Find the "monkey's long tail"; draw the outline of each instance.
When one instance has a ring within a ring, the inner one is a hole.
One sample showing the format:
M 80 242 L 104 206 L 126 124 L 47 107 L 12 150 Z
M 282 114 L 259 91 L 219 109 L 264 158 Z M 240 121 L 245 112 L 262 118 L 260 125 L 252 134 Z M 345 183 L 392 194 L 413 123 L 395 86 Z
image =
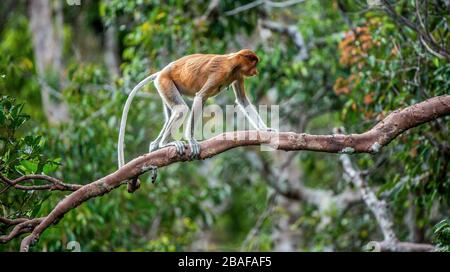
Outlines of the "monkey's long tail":
M 137 84 L 130 93 L 126 101 L 123 111 L 120 126 L 118 141 L 118 145 L 117 149 L 118 155 L 118 168 L 122 167 L 125 163 L 124 158 L 124 137 L 127 118 L 130 106 L 133 99 L 138 90 L 140 89 L 146 84 L 155 80 L 160 72 L 158 72 L 149 76 Z

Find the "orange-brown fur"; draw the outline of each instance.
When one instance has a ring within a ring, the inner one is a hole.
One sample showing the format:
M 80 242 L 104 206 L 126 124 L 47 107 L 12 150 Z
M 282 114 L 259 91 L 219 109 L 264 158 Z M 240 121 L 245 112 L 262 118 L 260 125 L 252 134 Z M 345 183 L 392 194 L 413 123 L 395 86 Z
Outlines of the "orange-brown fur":
M 204 94 L 208 97 L 213 96 L 220 92 L 220 88 L 228 86 L 234 81 L 242 78 L 245 76 L 251 76 L 257 74 L 256 65 L 260 59 L 252 50 L 245 49 L 235 53 L 223 55 L 209 54 L 194 54 L 183 57 L 173 62 L 162 70 L 159 76 L 161 83 L 166 79 L 171 79 L 181 94 L 188 96 L 193 96 L 203 88 L 209 79 L 211 82 L 210 90 Z
M 161 71 L 149 76 L 140 82 L 131 92 L 125 104 L 120 125 L 118 144 L 118 155 L 119 167 L 124 166 L 124 138 L 127 115 L 133 98 L 137 91 L 145 84 L 150 81 L 154 81 L 157 89 L 164 103 L 165 123 L 159 135 L 149 146 L 150 152 L 168 145 L 174 145 L 179 155 L 184 153 L 184 143 L 180 141 L 167 142 L 171 132 L 177 125 L 177 121 L 184 121 L 184 112 L 190 110 L 181 95 L 195 97 L 193 102 L 184 136 L 189 144 L 192 158 L 200 155 L 200 146 L 194 138 L 194 125 L 202 109 L 203 104 L 208 98 L 217 94 L 225 87 L 232 85 L 237 102 L 256 129 L 268 129 L 255 110 L 245 95 L 244 84 L 244 78 L 258 74 L 256 66 L 259 61 L 259 57 L 252 50 L 244 49 L 238 52 L 224 55 L 208 54 L 196 54 L 183 57 L 169 64 Z

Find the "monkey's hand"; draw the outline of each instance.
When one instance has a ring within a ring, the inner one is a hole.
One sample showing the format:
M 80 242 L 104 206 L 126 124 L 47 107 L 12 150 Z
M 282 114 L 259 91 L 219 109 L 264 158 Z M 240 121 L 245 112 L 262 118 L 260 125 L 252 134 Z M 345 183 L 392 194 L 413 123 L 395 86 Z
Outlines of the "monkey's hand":
M 191 151 L 190 157 L 191 159 L 198 158 L 200 154 L 200 145 L 195 139 L 191 138 L 188 142 L 189 142 L 189 146 Z

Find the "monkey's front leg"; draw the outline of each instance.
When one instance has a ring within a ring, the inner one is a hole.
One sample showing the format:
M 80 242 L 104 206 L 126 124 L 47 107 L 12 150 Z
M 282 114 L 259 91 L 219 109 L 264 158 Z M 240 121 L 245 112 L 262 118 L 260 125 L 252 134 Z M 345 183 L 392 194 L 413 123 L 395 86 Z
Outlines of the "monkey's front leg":
M 241 110 L 244 114 L 252 126 L 258 130 L 263 131 L 278 131 L 272 128 L 268 128 L 252 104 L 248 99 L 245 93 L 244 86 L 244 81 L 241 79 L 233 82 L 232 85 L 236 98 L 236 102 Z
M 195 125 L 200 117 L 201 117 L 202 113 L 203 104 L 205 100 L 203 95 L 201 93 L 197 93 L 194 99 L 192 107 L 185 132 L 185 138 L 188 142 L 191 150 L 190 158 L 198 158 L 200 154 L 200 144 L 194 139 L 194 135 Z
M 238 98 L 237 101 L 239 107 L 249 121 L 251 125 L 255 128 L 260 131 L 277 132 L 278 132 L 278 130 L 271 128 L 267 127 L 267 126 L 258 113 L 255 108 L 253 104 L 251 104 L 246 97 L 241 98 L 243 99 Z

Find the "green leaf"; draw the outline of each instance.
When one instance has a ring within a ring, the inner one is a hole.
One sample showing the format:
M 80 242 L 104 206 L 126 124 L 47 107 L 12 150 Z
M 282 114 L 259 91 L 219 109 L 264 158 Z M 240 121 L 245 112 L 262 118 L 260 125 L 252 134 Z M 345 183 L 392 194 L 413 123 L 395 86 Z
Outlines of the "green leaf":
M 435 229 L 434 232 L 435 234 L 438 233 L 447 228 L 450 228 L 449 222 L 445 219 L 443 220 L 442 220 L 438 223 L 435 225 Z
M 2 127 L 5 123 L 6 117 L 3 111 L 1 109 L 0 111 L 0 125 L 2 125 Z
M 26 160 L 22 161 L 21 162 L 21 166 L 22 166 L 28 171 L 26 172 L 32 173 L 36 173 L 38 166 L 38 162 L 34 161 Z
M 46 174 L 48 174 L 52 172 L 56 171 L 59 165 L 52 162 L 45 164 L 43 168 L 43 172 Z

